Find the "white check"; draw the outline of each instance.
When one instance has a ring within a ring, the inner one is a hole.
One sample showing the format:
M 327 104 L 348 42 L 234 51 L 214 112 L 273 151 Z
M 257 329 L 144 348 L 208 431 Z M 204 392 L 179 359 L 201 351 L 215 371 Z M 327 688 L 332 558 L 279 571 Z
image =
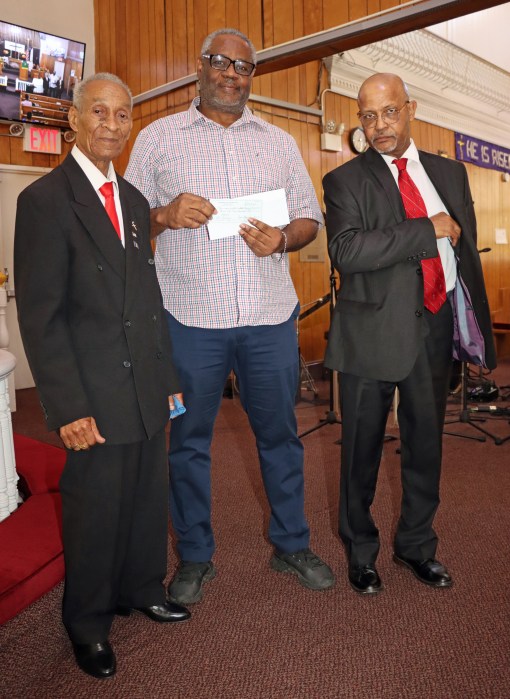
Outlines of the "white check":
M 240 234 L 239 229 L 241 223 L 248 223 L 247 218 L 255 218 L 271 226 L 284 226 L 290 222 L 285 191 L 283 188 L 277 190 L 262 192 L 246 196 L 228 199 L 210 199 L 211 204 L 216 208 L 217 212 L 207 224 L 210 240 L 215 240 Z

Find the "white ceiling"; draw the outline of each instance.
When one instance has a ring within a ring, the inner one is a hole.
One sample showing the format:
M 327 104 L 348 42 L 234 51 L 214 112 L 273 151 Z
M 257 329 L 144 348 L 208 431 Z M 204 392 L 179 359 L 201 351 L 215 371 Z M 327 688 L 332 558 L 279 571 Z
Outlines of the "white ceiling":
M 510 25 L 510 2 L 505 4 L 432 26 L 426 29 L 465 50 L 470 52 L 510 73 L 510 53 L 508 43 L 508 29 Z

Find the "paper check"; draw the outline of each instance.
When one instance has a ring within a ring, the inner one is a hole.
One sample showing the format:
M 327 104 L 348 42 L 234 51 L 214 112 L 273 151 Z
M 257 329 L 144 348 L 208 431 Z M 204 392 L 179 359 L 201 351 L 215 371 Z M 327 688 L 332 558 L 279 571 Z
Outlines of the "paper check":
M 285 192 L 283 188 L 277 190 L 262 192 L 246 196 L 228 199 L 209 199 L 218 212 L 207 224 L 210 239 L 215 240 L 239 234 L 240 223 L 248 223 L 248 217 L 255 218 L 271 226 L 284 226 L 290 222 Z

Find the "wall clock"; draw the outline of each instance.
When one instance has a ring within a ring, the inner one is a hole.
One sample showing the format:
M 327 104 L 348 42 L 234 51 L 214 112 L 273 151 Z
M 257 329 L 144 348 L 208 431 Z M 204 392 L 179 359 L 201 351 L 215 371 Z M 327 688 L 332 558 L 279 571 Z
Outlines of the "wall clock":
M 352 128 L 349 134 L 349 144 L 352 150 L 356 153 L 362 153 L 368 148 L 368 143 L 364 132 L 361 127 Z

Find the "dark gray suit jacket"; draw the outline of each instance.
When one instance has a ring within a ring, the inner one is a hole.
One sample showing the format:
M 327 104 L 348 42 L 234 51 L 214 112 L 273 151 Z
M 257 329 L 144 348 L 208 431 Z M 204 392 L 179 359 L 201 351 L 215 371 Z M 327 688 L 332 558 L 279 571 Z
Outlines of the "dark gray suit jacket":
M 41 400 L 49 429 L 56 429 L 77 419 L 93 416 L 108 444 L 125 444 L 151 437 L 164 427 L 168 419 L 168 395 L 179 390 L 179 382 L 171 360 L 171 346 L 150 243 L 149 205 L 139 191 L 122 178 L 118 177 L 126 242 L 124 250 L 97 194 L 74 158 L 70 154 L 61 165 L 23 191 L 18 198 L 15 238 L 15 285 L 20 328 L 27 356 Z
M 379 154 L 371 149 L 327 174 L 323 179 L 329 253 L 334 266 L 340 273 L 341 285 L 330 330 L 325 364 L 332 369 L 371 379 L 395 382 L 407 376 L 414 364 L 423 338 L 423 284 L 420 261 L 438 255 L 434 226 L 428 218 L 406 219 L 399 190 L 387 165 Z M 479 325 L 485 339 L 487 367 L 492 368 L 496 365 L 489 310 L 479 256 L 476 247 L 477 230 L 472 198 L 465 168 L 461 163 L 420 151 L 420 160 L 449 213 L 461 227 L 462 235 L 455 249 L 460 259 L 459 268 L 470 292 Z

